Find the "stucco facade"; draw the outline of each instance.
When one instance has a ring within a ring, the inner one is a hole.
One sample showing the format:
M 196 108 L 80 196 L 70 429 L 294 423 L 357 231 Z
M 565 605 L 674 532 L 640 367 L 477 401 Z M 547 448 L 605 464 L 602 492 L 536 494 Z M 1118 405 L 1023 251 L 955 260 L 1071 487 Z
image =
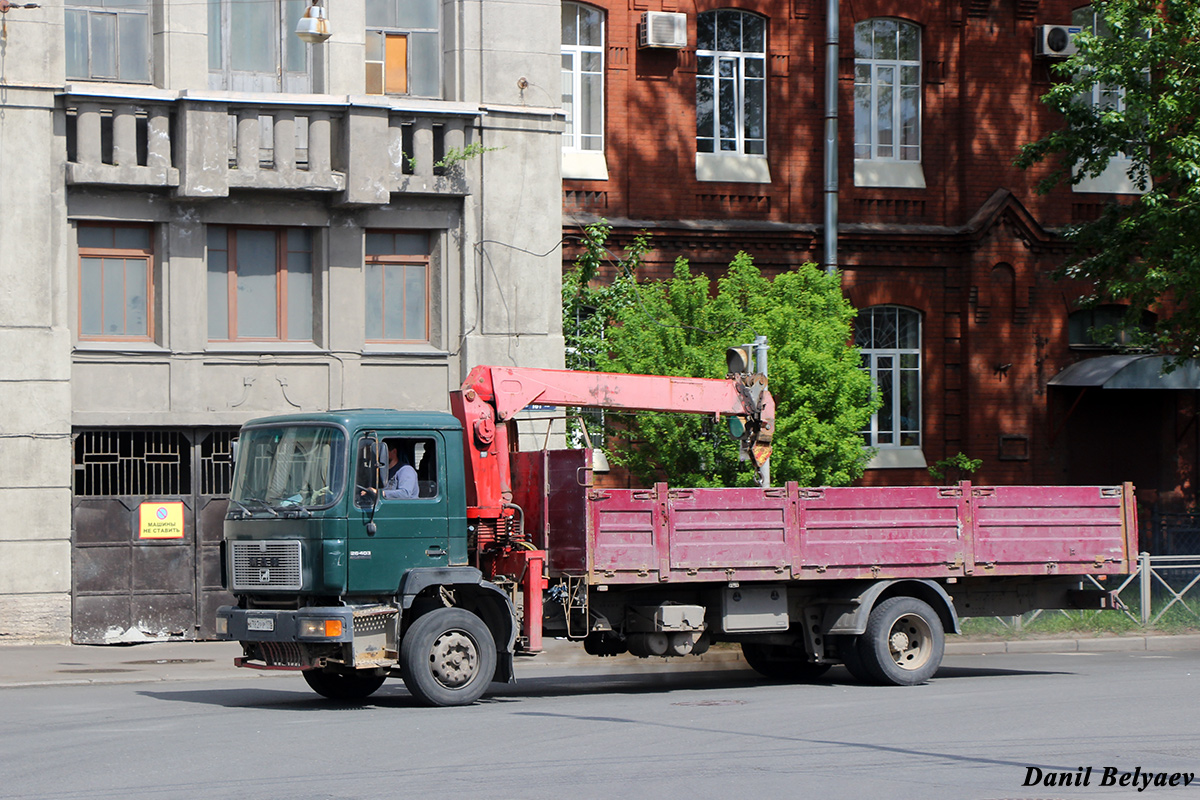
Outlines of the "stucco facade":
M 364 0 L 339 1 L 330 11 L 332 39 L 295 49 L 295 3 L 276 3 L 280 17 L 262 31 L 262 48 L 278 50 L 279 72 L 234 70 L 230 58 L 257 59 L 239 0 L 210 4 L 150 0 L 132 24 L 147 27 L 145 80 L 99 79 L 97 39 L 79 40 L 79 25 L 106 26 L 106 9 L 59 2 L 9 12 L 0 69 L 0 335 L 8 355 L 0 377 L 0 506 L 8 523 L 0 531 L 0 637 L 93 640 L 120 635 L 195 636 L 206 612 L 203 588 L 214 581 L 211 547 L 221 514 L 192 501 L 219 495 L 228 457 L 204 442 L 223 442 L 240 423 L 263 413 L 355 407 L 446 410 L 448 393 L 475 363 L 561 367 L 559 146 L 557 2 L 435 2 L 436 16 L 422 31 L 438 55 L 414 51 L 406 69 L 435 90 L 369 94 L 369 39 L 417 41 L 398 21 L 370 20 Z M 145 499 L 181 499 L 188 509 L 190 552 L 144 570 L 159 553 L 143 545 L 128 520 Z M 118 461 L 143 475 L 109 487 Z M 136 51 L 120 27 L 120 72 Z M 159 435 L 184 437 L 160 452 L 146 442 Z M 173 458 L 168 478 L 145 478 Z

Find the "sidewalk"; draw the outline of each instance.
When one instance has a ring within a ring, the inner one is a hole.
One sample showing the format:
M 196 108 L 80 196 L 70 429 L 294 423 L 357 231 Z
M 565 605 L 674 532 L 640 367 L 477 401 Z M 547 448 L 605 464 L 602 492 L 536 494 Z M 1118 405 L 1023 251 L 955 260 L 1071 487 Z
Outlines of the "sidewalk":
M 114 684 L 227 679 L 233 677 L 255 679 L 297 679 L 295 672 L 236 669 L 232 660 L 241 654 L 241 647 L 235 642 L 166 642 L 135 645 L 95 646 L 0 643 L 0 689 L 21 687 Z M 1162 652 L 1200 650 L 1200 634 L 1179 635 L 1142 635 L 1088 638 L 993 640 L 948 638 L 946 656 L 1068 652 Z M 547 640 L 545 651 L 535 657 L 517 659 L 518 673 L 529 669 L 572 666 L 628 669 L 632 671 L 656 667 L 663 659 L 641 659 L 628 655 L 599 659 L 586 654 L 581 646 L 561 640 Z M 694 669 L 745 669 L 738 648 L 709 650 L 704 656 L 679 659 L 679 666 Z

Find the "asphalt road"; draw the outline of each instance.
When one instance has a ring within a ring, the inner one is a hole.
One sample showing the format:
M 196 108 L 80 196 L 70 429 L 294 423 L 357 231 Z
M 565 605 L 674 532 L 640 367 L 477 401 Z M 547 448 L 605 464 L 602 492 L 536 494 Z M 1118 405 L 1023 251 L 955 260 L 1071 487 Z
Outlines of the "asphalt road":
M 364 707 L 333 706 L 317 697 L 294 675 L 212 677 L 156 683 L 38 686 L 0 689 L 0 798 L 677 798 L 1095 798 L 1200 797 L 1200 779 L 1189 786 L 1101 786 L 1106 766 L 1114 775 L 1194 773 L 1200 778 L 1200 652 L 1144 652 L 1050 653 L 948 657 L 937 677 L 925 686 L 903 688 L 858 686 L 839 667 L 815 685 L 771 685 L 742 668 L 690 670 L 655 664 L 631 673 L 629 665 L 522 666 L 517 685 L 499 686 L 481 703 L 467 708 L 429 709 L 416 707 L 400 682 L 390 682 Z M 1091 780 L 1087 786 L 1024 785 L 1032 768 Z

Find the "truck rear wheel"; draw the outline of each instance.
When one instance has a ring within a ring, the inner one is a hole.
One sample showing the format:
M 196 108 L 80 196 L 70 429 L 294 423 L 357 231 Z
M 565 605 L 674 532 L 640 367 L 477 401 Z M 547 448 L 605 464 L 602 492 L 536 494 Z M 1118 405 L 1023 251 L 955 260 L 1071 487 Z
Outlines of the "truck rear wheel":
M 748 665 L 761 675 L 773 680 L 790 681 L 805 681 L 814 680 L 827 672 L 831 665 L 809 662 L 803 649 L 799 648 L 750 642 L 742 642 L 743 655 Z
M 858 639 L 858 654 L 865 670 L 876 682 L 897 685 L 914 685 L 926 682 L 937 672 L 944 654 L 945 640 L 941 619 L 930 605 L 913 597 L 893 597 L 882 602 L 871 611 L 865 631 Z
M 417 619 L 405 634 L 401 642 L 400 663 L 405 685 L 420 703 L 432 706 L 454 706 L 471 704 L 482 695 L 494 677 L 497 660 L 496 647 L 491 632 L 479 617 L 459 608 L 438 608 Z
M 324 697 L 335 701 L 352 702 L 364 700 L 380 688 L 387 677 L 371 671 L 338 672 L 310 669 L 303 672 L 304 679 L 313 690 Z

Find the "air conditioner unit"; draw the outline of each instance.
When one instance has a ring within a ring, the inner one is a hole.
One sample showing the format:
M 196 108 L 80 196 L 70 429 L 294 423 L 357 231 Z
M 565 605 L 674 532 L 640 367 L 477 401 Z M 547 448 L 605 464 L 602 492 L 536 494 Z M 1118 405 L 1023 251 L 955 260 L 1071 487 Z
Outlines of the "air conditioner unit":
M 1075 36 L 1081 32 L 1081 27 L 1077 26 L 1053 25 L 1042 25 L 1035 29 L 1035 54 L 1039 56 L 1057 58 L 1064 58 L 1076 53 Z
M 639 48 L 665 48 L 682 49 L 687 47 L 688 40 L 687 29 L 687 17 L 686 13 L 668 12 L 643 12 L 641 19 L 639 34 Z

